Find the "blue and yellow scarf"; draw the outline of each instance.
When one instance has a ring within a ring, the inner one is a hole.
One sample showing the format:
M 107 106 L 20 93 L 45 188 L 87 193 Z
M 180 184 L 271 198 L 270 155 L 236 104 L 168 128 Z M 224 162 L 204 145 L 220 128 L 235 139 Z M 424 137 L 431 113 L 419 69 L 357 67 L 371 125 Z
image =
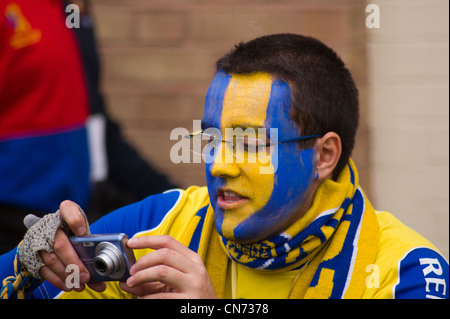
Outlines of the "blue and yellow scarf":
M 248 245 L 241 245 L 220 237 L 212 226 L 213 210 L 209 207 L 204 227 L 212 227 L 208 240 L 200 243 L 199 252 L 203 256 L 211 279 L 219 297 L 223 296 L 228 258 L 247 267 L 264 271 L 282 271 L 301 269 L 301 274 L 296 281 L 291 294 L 291 298 L 360 298 L 367 276 L 366 268 L 374 262 L 379 233 L 378 224 L 373 208 L 358 185 L 358 175 L 352 160 L 340 174 L 337 181 L 326 180 L 319 186 L 312 206 L 305 216 L 281 234 L 259 243 Z

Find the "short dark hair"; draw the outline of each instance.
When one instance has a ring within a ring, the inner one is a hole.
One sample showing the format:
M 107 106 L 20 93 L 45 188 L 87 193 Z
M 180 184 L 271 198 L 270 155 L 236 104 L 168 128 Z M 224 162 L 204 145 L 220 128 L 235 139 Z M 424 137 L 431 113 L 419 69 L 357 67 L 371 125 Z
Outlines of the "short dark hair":
M 347 163 L 353 150 L 359 119 L 359 112 L 358 91 L 351 75 L 343 62 L 333 50 L 315 38 L 294 34 L 274 34 L 257 38 L 248 42 L 239 44 L 216 63 L 217 71 L 222 70 L 230 74 L 246 74 L 260 71 L 268 73 L 278 79 L 284 80 L 290 85 L 293 105 L 290 116 L 297 124 L 301 135 L 324 134 L 331 131 L 336 133 L 340 136 L 342 143 L 342 154 L 332 176 L 334 179 Z M 308 146 L 313 146 L 314 140 Z

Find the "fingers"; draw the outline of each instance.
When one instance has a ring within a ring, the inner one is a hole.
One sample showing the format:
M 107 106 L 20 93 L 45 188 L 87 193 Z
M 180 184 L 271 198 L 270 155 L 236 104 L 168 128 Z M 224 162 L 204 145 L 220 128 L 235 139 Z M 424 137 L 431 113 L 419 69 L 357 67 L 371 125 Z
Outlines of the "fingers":
M 65 291 L 69 291 L 73 289 L 76 291 L 83 291 L 86 283 L 90 280 L 90 274 L 86 267 L 79 258 L 75 250 L 71 244 L 67 235 L 61 228 L 56 231 L 53 248 L 54 253 L 48 253 L 41 250 L 40 255 L 45 264 L 40 270 L 40 275 L 43 279 L 48 281 L 53 285 L 58 288 Z M 76 236 L 82 236 L 86 234 L 88 226 L 79 206 L 73 202 L 66 200 L 60 204 L 60 213 L 61 217 L 70 228 Z M 89 283 L 89 287 L 94 290 L 100 292 L 106 289 L 106 283 Z M 76 268 L 76 284 L 70 281 L 74 279 L 72 273 Z M 70 274 L 72 278 L 68 278 Z
M 158 282 L 149 282 L 133 287 L 127 286 L 129 285 L 125 282 L 119 282 L 119 287 L 123 290 L 134 295 L 138 296 L 142 296 L 150 294 L 156 294 L 164 292 L 167 290 L 167 286 L 165 284 Z
M 53 267 L 49 267 L 54 274 L 58 274 L 62 278 L 66 278 L 67 274 L 62 272 L 62 265 L 76 265 L 80 272 L 80 278 L 81 288 L 75 291 L 82 291 L 84 288 L 84 283 L 88 283 L 88 285 L 92 290 L 99 292 L 104 291 L 107 286 L 105 282 L 97 282 L 93 283 L 89 282 L 90 276 L 89 272 L 78 256 L 65 233 L 59 229 L 55 236 L 54 253 L 59 259 L 61 264 L 55 263 Z M 87 228 L 85 217 L 82 215 L 80 207 L 72 201 L 66 200 L 60 204 L 60 213 L 62 218 L 77 236 L 82 236 L 86 234 Z M 47 270 L 43 270 L 51 278 L 56 278 Z M 56 284 L 60 284 L 58 280 L 55 279 Z M 47 258 L 51 258 L 49 255 Z
M 194 263 L 188 255 L 179 252 L 168 248 L 162 248 L 140 258 L 133 266 L 131 270 L 132 275 L 138 272 L 147 268 L 154 267 L 160 265 L 165 265 L 176 269 L 182 273 L 187 273 L 192 270 L 192 267 L 194 267 Z
M 133 274 L 126 282 L 128 286 L 133 287 L 144 284 L 148 282 L 156 282 L 158 281 L 177 290 L 182 290 L 183 286 L 186 282 L 184 274 L 178 270 L 174 268 L 164 265 L 160 265 L 146 268 Z
M 64 280 L 60 277 L 48 267 L 47 266 L 43 266 L 40 270 L 39 272 L 40 276 L 49 282 L 54 286 L 59 289 L 65 291 L 70 291 L 70 290 L 65 284 L 65 280 Z
M 60 270 L 56 272 L 48 266 L 43 266 L 40 270 L 40 277 L 44 278 L 54 286 L 59 289 L 68 292 L 72 290 L 79 292 L 83 291 L 85 287 L 84 283 L 89 280 L 81 273 L 79 285 L 75 285 L 70 279 L 71 286 L 67 286 L 67 279 L 70 274 L 71 273 L 67 271 L 63 272 Z M 93 291 L 101 292 L 105 290 L 107 286 L 105 282 L 88 282 L 87 284 Z
M 159 293 L 157 294 L 153 294 L 141 296 L 140 295 L 139 299 L 188 299 L 188 297 L 182 294 L 172 293 Z
M 129 239 L 127 244 L 130 248 L 135 249 L 141 249 L 148 248 L 156 250 L 163 248 L 167 248 L 173 250 L 198 261 L 199 255 L 182 244 L 176 240 L 172 237 L 167 235 L 161 236 L 149 236 L 137 237 Z
M 133 266 L 130 271 L 131 277 L 127 280 L 126 285 L 122 282 L 121 287 L 125 290 L 145 298 L 175 298 L 179 297 L 200 298 L 214 298 L 216 296 L 204 264 L 201 257 L 199 255 L 169 236 L 148 236 L 144 237 L 133 238 L 128 241 L 128 247 L 135 249 L 149 248 L 154 249 L 154 251 L 140 258 Z
M 41 277 L 43 278 L 59 289 L 65 291 L 69 291 L 73 289 L 76 291 L 82 291 L 84 288 L 84 284 L 87 280 L 85 276 L 83 277 L 79 276 L 75 283 L 73 279 L 67 280 L 69 275 L 71 274 L 71 271 L 66 271 L 66 267 L 60 262 L 55 254 L 51 253 L 41 252 L 41 256 L 48 265 L 42 267 L 39 272 Z
M 54 253 L 49 253 L 44 251 L 40 251 L 40 255 L 45 264 L 45 266 L 41 268 L 40 273 L 41 277 L 49 282 L 58 288 L 66 291 L 70 290 L 66 285 L 66 279 L 72 273 L 67 271 L 67 265 L 76 265 L 80 275 L 79 280 L 81 290 L 84 289 L 84 285 L 89 279 L 89 273 L 86 267 L 81 261 L 72 246 L 66 234 L 60 229 L 58 229 L 55 236 Z M 79 288 L 73 287 L 76 291 Z
M 128 247 L 135 249 L 148 248 L 155 249 L 155 251 L 140 258 L 132 267 L 130 272 L 132 276 L 127 282 L 130 286 L 135 286 L 143 283 L 147 281 L 160 281 L 175 288 L 179 286 L 183 280 L 183 275 L 190 272 L 194 271 L 196 266 L 199 261 L 202 267 L 203 263 L 199 255 L 169 236 L 146 236 L 142 237 L 133 238 L 128 241 Z
M 87 226 L 86 228 L 85 220 L 80 211 L 80 207 L 72 201 L 67 200 L 60 203 L 60 211 L 61 217 L 67 224 L 76 236 L 82 236 L 86 234 Z
M 62 229 L 58 229 L 55 235 L 55 242 L 53 248 L 54 252 L 63 265 L 68 266 L 66 265 L 74 264 L 79 267 L 81 273 L 89 274 L 88 270 L 79 258 L 75 250 L 71 244 L 68 237 Z

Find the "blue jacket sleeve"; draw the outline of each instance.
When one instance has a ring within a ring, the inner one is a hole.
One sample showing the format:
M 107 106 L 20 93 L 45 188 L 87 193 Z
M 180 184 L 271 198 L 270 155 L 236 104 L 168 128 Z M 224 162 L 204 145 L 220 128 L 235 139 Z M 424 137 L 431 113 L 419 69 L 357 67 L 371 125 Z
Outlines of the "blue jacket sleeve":
M 10 276 L 14 275 L 14 261 L 17 247 L 13 249 L 13 250 L 0 256 L 0 279 L 2 280 L 7 277 Z
M 106 233 L 126 233 L 130 238 L 139 232 L 153 228 L 160 224 L 169 211 L 174 207 L 178 200 L 182 195 L 182 191 L 178 190 L 172 190 L 164 193 L 150 196 L 139 202 L 121 208 L 107 215 L 100 219 L 91 226 L 91 233 L 95 234 Z

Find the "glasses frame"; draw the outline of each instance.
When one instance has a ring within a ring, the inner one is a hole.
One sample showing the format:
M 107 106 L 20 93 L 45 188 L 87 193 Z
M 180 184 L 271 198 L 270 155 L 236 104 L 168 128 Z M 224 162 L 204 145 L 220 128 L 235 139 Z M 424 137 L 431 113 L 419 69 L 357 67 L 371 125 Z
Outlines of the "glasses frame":
M 278 141 L 277 143 L 267 143 L 260 146 L 269 147 L 281 144 L 290 143 L 288 142 L 302 141 L 314 138 L 319 138 L 323 137 L 323 135 L 315 134 L 311 135 L 301 136 L 299 137 L 293 138 L 282 141 Z M 214 135 L 204 133 L 203 129 L 198 131 L 194 132 L 184 136 L 184 137 L 188 139 L 192 139 L 193 137 L 205 134 L 206 135 L 212 136 Z M 229 145 L 233 145 L 233 141 L 229 141 L 221 139 L 220 141 L 223 143 L 229 144 Z M 235 152 L 232 151 L 233 157 L 237 159 Z M 232 150 L 233 149 L 229 146 L 230 150 Z M 195 153 L 192 149 L 191 151 Z M 198 155 L 202 155 L 204 154 L 200 154 Z

